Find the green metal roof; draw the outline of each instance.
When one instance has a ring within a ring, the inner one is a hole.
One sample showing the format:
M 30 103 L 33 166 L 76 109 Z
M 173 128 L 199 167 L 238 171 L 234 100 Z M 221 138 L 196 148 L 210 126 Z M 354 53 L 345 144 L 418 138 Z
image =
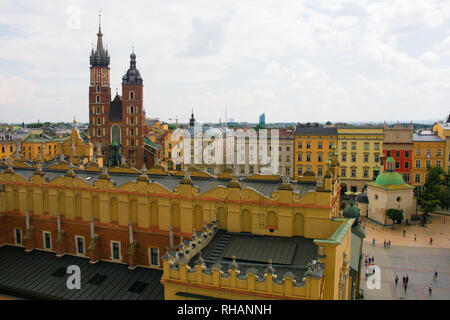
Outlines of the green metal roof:
M 351 235 L 351 240 L 350 259 L 350 266 L 353 270 L 358 271 L 361 245 L 361 238 L 357 235 L 352 232 Z
M 394 172 L 385 171 L 383 172 L 377 176 L 375 183 L 378 185 L 395 185 L 397 186 L 401 185 L 405 183 L 403 177 L 398 173 L 394 171 Z
M 343 212 L 344 217 L 349 218 L 355 218 L 359 217 L 360 213 L 360 209 L 356 207 L 354 202 L 352 199 L 351 203 L 346 205 Z
M 158 150 L 162 147 L 160 145 L 153 142 L 148 138 L 146 137 L 144 137 L 144 143 L 150 147 L 154 149 Z
M 24 142 L 57 142 L 61 141 L 57 138 L 44 133 L 40 134 L 32 134 L 27 137 L 22 141 Z

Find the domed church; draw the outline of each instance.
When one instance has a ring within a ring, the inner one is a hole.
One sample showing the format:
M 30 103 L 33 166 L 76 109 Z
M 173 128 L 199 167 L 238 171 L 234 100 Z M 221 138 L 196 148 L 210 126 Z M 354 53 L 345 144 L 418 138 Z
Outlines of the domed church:
M 392 209 L 403 210 L 404 219 L 411 219 L 411 217 L 416 211 L 416 201 L 414 200 L 413 193 L 414 187 L 406 183 L 401 175 L 394 170 L 395 160 L 390 156 L 386 161 L 386 171 L 379 174 L 375 181 L 367 184 L 368 212 L 368 218 L 383 225 L 390 225 L 394 222 L 386 216 L 386 211 Z

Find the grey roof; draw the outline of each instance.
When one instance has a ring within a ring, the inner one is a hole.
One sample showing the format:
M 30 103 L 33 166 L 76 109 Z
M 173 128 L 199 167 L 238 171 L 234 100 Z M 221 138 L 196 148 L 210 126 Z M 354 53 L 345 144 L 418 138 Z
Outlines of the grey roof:
M 75 300 L 163 300 L 163 287 L 160 281 L 162 274 L 161 270 L 137 267 L 133 270 L 129 270 L 127 265 L 101 261 L 94 264 L 89 263 L 89 259 L 67 255 L 57 259 L 54 253 L 35 250 L 29 253 L 25 253 L 24 248 L 9 246 L 0 247 L 0 292 L 21 295 L 31 298 Z M 69 290 L 66 285 L 67 277 L 66 270 L 69 265 L 78 265 L 81 270 L 81 290 Z M 99 280 L 97 285 L 93 283 L 95 279 Z
M 122 100 L 121 100 L 119 95 L 116 95 L 116 96 L 110 105 L 109 116 L 109 121 L 117 122 L 121 122 L 122 120 Z
M 307 239 L 303 237 L 280 237 L 260 235 L 245 233 L 235 233 L 219 230 L 206 248 L 203 249 L 202 256 L 207 267 L 210 268 L 215 264 L 221 265 L 223 271 L 227 271 L 230 267 L 232 261 L 229 257 L 235 255 L 237 264 L 243 275 L 252 268 L 257 271 L 259 276 L 263 275 L 267 268 L 269 260 L 273 260 L 273 267 L 280 279 L 287 272 L 294 273 L 297 281 L 302 281 L 304 275 L 307 270 L 307 266 L 312 260 L 316 260 L 318 256 L 318 251 L 313 239 Z M 195 264 L 197 257 L 191 259 L 192 264 Z
M 295 132 L 296 135 L 337 135 L 337 131 L 336 127 L 324 127 L 318 126 L 320 127 L 308 126 L 297 126 Z
M 444 140 L 442 138 L 435 134 L 420 134 L 414 133 L 413 136 L 413 141 L 422 142 L 443 142 Z
M 266 197 L 270 197 L 273 191 L 276 191 L 281 186 L 282 182 L 268 181 L 248 181 L 244 180 L 240 181 L 242 188 L 246 187 L 251 188 L 260 193 Z M 230 180 L 228 179 L 204 178 L 192 177 L 193 185 L 199 187 L 199 193 L 202 194 L 220 185 L 226 187 Z M 168 190 L 173 191 L 175 186 L 179 185 L 183 177 L 173 176 L 149 175 L 150 181 L 155 182 L 160 184 Z M 109 175 L 115 186 L 118 187 L 129 182 L 137 180 L 139 174 L 125 173 L 111 173 L 110 171 Z M 75 170 L 75 176 L 84 180 L 92 186 L 99 177 L 102 172 L 92 172 L 81 170 Z M 316 183 L 303 183 L 291 182 L 294 192 L 298 192 L 303 197 L 308 191 L 312 191 L 316 189 Z M 22 176 L 27 180 L 34 174 L 35 169 L 33 168 L 28 169 L 24 168 L 14 168 L 14 171 L 18 174 Z M 49 181 L 59 176 L 63 176 L 66 171 L 62 170 L 55 170 L 43 169 L 44 172 Z

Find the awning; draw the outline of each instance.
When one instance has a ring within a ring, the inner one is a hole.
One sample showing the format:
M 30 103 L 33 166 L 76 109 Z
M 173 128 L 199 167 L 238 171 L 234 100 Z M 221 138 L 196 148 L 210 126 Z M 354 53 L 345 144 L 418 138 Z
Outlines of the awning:
M 357 272 L 358 272 L 359 263 L 361 240 L 361 238 L 352 232 L 351 235 L 351 246 L 350 263 L 350 267 Z

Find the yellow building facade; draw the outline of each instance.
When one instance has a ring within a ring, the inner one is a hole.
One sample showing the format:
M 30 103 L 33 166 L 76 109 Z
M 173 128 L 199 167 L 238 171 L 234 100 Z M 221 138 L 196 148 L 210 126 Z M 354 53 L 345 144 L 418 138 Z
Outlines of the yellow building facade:
M 0 160 L 1 162 L 5 162 L 8 158 L 12 157 L 16 151 L 16 143 L 18 143 L 14 140 L 0 140 Z
M 363 126 L 337 126 L 337 144 L 340 157 L 339 159 L 341 167 L 341 183 L 345 192 L 362 192 L 367 183 L 374 180 L 383 170 L 382 155 L 383 157 L 383 142 L 384 134 L 383 127 Z
M 323 176 L 326 171 L 326 162 L 333 151 L 332 146 L 337 144 L 337 133 L 336 128 L 331 127 L 327 128 L 318 126 L 305 125 L 301 125 L 296 128 L 294 139 L 294 174 L 295 180 L 300 180 L 306 171 L 313 172 L 318 177 Z
M 445 143 L 445 148 L 444 157 L 443 168 L 447 171 L 450 167 L 450 115 L 449 118 L 446 122 L 439 122 L 434 125 L 432 129 L 432 131 L 440 137 Z
M 57 138 L 49 136 L 45 133 L 41 132 L 37 132 L 29 135 L 21 141 L 21 148 L 22 156 L 32 161 L 36 161 L 38 159 L 38 155 L 40 156 L 42 161 L 47 161 L 51 160 L 55 158 L 59 151 L 58 146 L 60 142 Z
M 411 184 L 414 186 L 419 188 L 424 185 L 427 173 L 427 167 L 432 166 L 437 166 L 445 168 L 445 157 L 446 141 L 436 134 L 431 131 L 421 131 L 413 134 L 413 143 L 412 166 L 412 175 Z

